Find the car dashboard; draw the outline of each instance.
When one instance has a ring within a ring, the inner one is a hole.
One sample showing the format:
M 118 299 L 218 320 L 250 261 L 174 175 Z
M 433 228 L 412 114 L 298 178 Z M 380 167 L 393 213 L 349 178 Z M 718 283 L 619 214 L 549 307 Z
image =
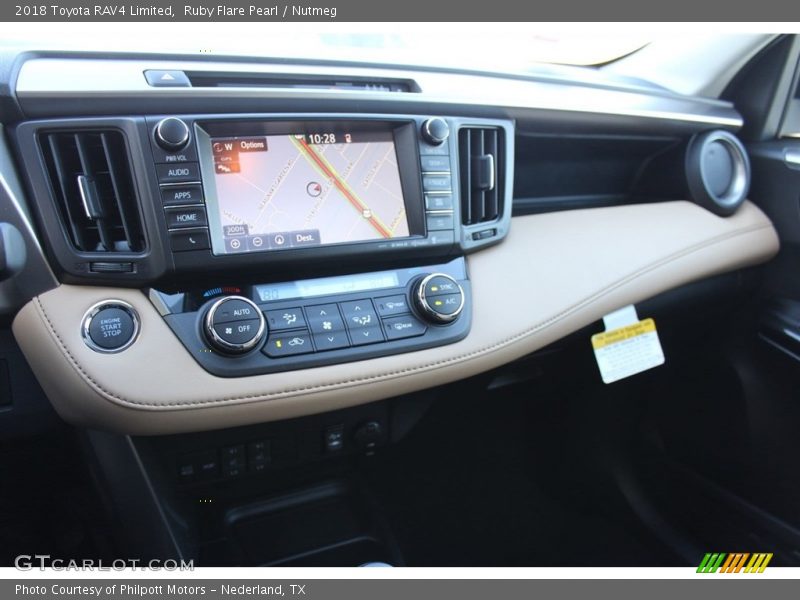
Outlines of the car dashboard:
M 77 426 L 134 435 L 192 433 L 325 414 L 454 382 L 515 361 L 593 323 L 614 310 L 690 282 L 765 261 L 777 252 L 778 240 L 771 222 L 746 196 L 750 169 L 733 134 L 742 124 L 741 116 L 725 101 L 679 95 L 642 81 L 608 77 L 597 71 L 553 68 L 522 74 L 347 63 L 196 57 L 29 53 L 7 61 L 0 163 L 4 256 L 3 313 L 12 314 L 15 339 L 60 417 Z

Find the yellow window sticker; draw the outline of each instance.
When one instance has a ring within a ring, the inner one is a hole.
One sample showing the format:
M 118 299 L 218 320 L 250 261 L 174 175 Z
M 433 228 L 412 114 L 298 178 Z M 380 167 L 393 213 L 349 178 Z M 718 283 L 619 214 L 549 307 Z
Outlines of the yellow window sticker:
M 628 306 L 604 317 L 607 331 L 591 336 L 591 342 L 603 382 L 609 384 L 664 364 L 665 359 L 656 328 L 655 321 L 651 318 L 639 320 L 634 306 Z

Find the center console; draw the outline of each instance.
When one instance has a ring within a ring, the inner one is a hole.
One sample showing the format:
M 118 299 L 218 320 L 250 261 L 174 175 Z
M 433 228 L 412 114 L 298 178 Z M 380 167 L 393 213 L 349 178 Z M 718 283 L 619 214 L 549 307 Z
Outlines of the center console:
M 15 132 L 51 254 L 66 282 L 140 287 L 194 360 L 210 373 L 224 377 L 240 377 L 361 360 L 456 342 L 469 335 L 471 315 L 471 291 L 464 255 L 502 240 L 509 228 L 513 129 L 510 121 L 418 115 L 328 114 L 175 115 L 34 121 L 20 124 Z M 141 329 L 136 309 L 117 297 L 89 306 L 81 324 L 86 345 L 97 353 L 118 354 L 134 345 Z

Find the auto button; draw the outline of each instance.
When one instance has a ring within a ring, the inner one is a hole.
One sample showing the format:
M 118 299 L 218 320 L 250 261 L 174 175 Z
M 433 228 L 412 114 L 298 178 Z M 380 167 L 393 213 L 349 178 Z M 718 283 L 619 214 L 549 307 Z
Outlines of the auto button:
M 214 324 L 237 321 L 256 319 L 260 312 L 258 308 L 250 301 L 242 298 L 232 297 L 228 297 L 218 304 L 214 310 L 212 319 Z

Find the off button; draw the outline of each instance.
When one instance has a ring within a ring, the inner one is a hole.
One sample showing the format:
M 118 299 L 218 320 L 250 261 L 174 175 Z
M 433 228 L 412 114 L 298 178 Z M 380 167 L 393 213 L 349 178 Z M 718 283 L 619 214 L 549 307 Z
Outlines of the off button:
M 240 321 L 221 323 L 214 325 L 214 330 L 219 338 L 232 345 L 240 345 L 245 344 L 257 336 L 261 323 L 259 319 L 252 319 L 245 321 Z

